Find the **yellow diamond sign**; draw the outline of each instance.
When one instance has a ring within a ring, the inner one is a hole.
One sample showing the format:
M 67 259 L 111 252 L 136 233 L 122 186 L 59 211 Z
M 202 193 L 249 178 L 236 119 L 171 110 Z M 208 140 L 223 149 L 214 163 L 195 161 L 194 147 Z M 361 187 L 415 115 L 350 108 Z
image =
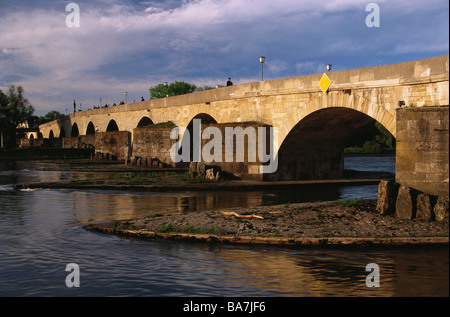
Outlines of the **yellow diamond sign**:
M 324 93 L 326 93 L 331 83 L 331 81 L 328 76 L 324 73 L 320 81 L 319 82 L 319 86 Z

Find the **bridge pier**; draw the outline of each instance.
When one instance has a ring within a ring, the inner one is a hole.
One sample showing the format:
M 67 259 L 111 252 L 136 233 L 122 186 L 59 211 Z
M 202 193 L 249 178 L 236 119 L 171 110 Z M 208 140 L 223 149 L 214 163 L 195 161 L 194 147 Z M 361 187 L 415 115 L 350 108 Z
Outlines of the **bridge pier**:
M 425 193 L 438 196 L 443 195 L 449 196 L 449 106 L 439 107 L 401 108 L 397 109 L 396 171 L 396 182 L 404 186 L 410 187 Z

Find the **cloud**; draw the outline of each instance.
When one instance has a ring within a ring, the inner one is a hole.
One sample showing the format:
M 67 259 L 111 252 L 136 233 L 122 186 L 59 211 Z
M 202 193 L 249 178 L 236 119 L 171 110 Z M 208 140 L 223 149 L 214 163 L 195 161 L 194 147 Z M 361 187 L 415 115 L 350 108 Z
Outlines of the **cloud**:
M 260 80 L 259 55 L 266 55 L 265 79 L 295 76 L 309 73 L 322 72 L 325 64 L 331 61 L 339 69 L 370 66 L 374 59 L 387 63 L 390 56 L 420 57 L 419 53 L 439 55 L 448 48 L 448 3 L 438 0 L 424 1 L 377 1 L 381 11 L 381 28 L 367 29 L 365 22 L 367 1 L 349 0 L 308 1 L 303 0 L 197 0 L 143 1 L 80 1 L 80 28 L 68 28 L 65 24 L 65 3 L 50 0 L 39 2 L 23 2 L 6 7 L 0 15 L 0 86 L 22 85 L 36 109 L 48 110 L 79 99 L 85 104 L 96 104 L 100 98 L 109 103 L 120 101 L 125 90 L 139 99 L 146 96 L 149 87 L 164 81 L 184 80 L 201 86 L 222 84 L 230 75 L 235 83 Z

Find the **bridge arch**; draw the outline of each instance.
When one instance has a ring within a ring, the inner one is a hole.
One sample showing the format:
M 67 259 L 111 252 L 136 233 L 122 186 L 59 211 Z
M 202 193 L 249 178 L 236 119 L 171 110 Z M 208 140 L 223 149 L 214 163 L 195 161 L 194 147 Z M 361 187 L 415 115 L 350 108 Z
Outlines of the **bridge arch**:
M 106 132 L 120 131 L 119 130 L 118 126 L 115 120 L 113 119 L 111 119 L 108 124 L 107 129 L 106 127 Z
M 75 137 L 79 136 L 79 131 L 77 123 L 75 123 L 72 125 L 71 132 L 71 137 Z
M 91 122 L 93 121 L 90 121 L 86 129 L 86 135 L 90 135 L 95 134 L 95 128 L 93 123 Z
M 348 107 L 329 107 L 316 110 L 301 119 L 292 127 L 279 145 L 277 156 L 278 162 L 278 167 L 276 173 L 263 175 L 265 180 L 289 180 L 330 179 L 342 177 L 344 170 L 343 151 L 350 137 L 357 133 L 367 125 L 372 123 L 376 120 L 367 114 Z
M 212 116 L 206 113 L 199 113 L 193 117 L 189 122 L 183 135 L 181 144 L 186 144 L 187 140 L 186 138 L 190 137 L 189 138 L 189 143 L 190 161 L 194 160 L 193 150 L 194 152 L 194 119 L 200 119 L 202 125 L 205 124 L 215 124 L 218 122 Z M 179 151 L 179 154 L 181 154 L 183 150 L 183 145 L 182 145 Z
M 154 124 L 154 123 L 149 117 L 145 116 L 143 116 L 138 123 L 136 127 L 139 128 Z
M 214 124 L 218 123 L 216 119 L 211 115 L 206 113 L 199 113 L 196 115 L 190 120 L 187 128 L 189 129 L 190 128 L 188 127 L 193 125 L 193 120 L 195 119 L 199 119 L 201 120 L 201 124 Z

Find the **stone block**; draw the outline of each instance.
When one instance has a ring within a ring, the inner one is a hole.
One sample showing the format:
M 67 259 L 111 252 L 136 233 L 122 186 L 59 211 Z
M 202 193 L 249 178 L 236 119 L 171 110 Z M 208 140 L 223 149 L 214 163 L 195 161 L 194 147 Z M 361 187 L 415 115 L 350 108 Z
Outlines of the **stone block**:
M 449 220 L 449 197 L 447 196 L 439 196 L 433 210 L 435 217 L 436 221 L 441 221 L 448 222 Z
M 206 170 L 205 179 L 210 180 L 215 180 L 216 178 L 214 173 L 214 169 L 212 168 Z
M 421 193 L 417 195 L 416 206 L 417 209 L 416 214 L 416 219 L 420 220 L 429 221 L 433 220 L 433 209 L 432 202 L 433 200 L 431 196 L 427 194 Z
M 201 162 L 198 162 L 196 168 L 196 172 L 198 177 L 199 176 L 203 178 L 205 178 L 206 172 L 206 164 Z
M 189 164 L 188 175 L 190 177 L 195 177 L 197 174 L 197 162 L 192 162 Z
M 417 195 L 414 189 L 410 188 L 406 186 L 401 186 L 398 193 L 396 203 L 396 210 L 395 214 L 397 218 L 404 219 L 412 219 L 415 217 L 416 209 L 416 199 Z
M 394 213 L 396 209 L 395 210 L 396 201 L 398 193 L 398 184 L 390 180 L 383 180 L 379 182 L 378 191 L 378 197 L 377 201 L 376 210 L 381 214 L 385 215 Z

